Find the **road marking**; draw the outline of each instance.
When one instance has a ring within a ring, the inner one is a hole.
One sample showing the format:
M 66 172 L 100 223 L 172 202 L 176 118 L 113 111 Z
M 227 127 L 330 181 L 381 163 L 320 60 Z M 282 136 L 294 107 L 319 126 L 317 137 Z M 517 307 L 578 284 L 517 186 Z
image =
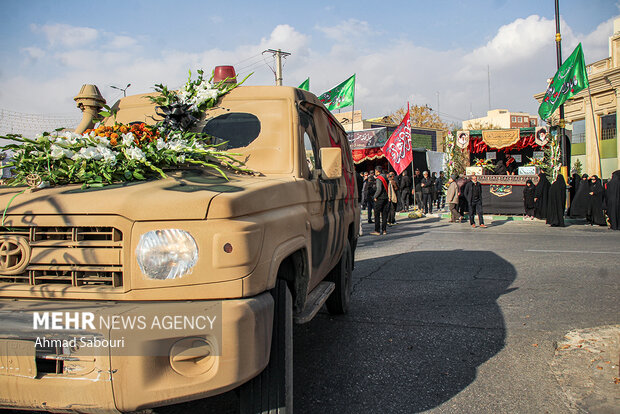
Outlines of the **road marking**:
M 579 251 L 557 250 L 542 250 L 526 249 L 525 252 L 549 253 L 573 253 L 594 254 L 608 254 L 619 255 L 620 253 L 620 252 L 615 252 L 593 251 Z

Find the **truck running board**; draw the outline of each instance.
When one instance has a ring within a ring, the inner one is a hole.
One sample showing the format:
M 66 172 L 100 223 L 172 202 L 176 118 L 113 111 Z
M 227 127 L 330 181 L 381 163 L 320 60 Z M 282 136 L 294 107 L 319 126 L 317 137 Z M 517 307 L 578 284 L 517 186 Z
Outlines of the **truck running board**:
M 304 309 L 298 314 L 294 315 L 294 322 L 297 324 L 301 324 L 306 323 L 313 319 L 318 312 L 319 311 L 335 288 L 335 283 L 323 281 L 324 282 L 319 283 L 308 296 L 306 302 Z

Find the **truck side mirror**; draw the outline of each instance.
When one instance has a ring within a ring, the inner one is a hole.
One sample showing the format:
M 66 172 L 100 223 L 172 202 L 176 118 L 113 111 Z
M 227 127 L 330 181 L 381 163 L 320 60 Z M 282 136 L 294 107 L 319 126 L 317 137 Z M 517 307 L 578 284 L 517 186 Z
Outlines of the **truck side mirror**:
M 322 166 L 321 177 L 326 180 L 338 179 L 338 178 L 342 177 L 342 159 L 341 148 L 337 147 L 326 147 L 320 149 L 321 165 Z

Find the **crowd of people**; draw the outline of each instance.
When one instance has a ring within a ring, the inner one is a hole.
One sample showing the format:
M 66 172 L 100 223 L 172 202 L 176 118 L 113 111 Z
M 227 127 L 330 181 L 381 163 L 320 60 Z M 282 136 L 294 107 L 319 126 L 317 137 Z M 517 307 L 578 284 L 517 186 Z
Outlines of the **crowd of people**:
M 475 228 L 477 215 L 479 227 L 485 228 L 483 213 L 482 188 L 475 174 L 469 178 L 465 175 L 448 177 L 447 182 L 443 171 L 430 173 L 416 169 L 412 178 L 405 170 L 399 177 L 393 172 L 386 174 L 379 165 L 373 170 L 363 173 L 362 177 L 361 194 L 362 208 L 368 211 L 368 223 L 374 223 L 376 230 L 370 234 L 379 235 L 386 234 L 388 226 L 396 224 L 396 212 L 407 212 L 414 203 L 425 214 L 432 213 L 434 208 L 442 211 L 448 203 L 451 223 L 462 222 L 466 211 L 468 212 L 470 225 Z M 589 176 L 573 174 L 568 183 L 560 173 L 552 184 L 541 171 L 537 185 L 528 179 L 523 190 L 524 219 L 529 220 L 539 219 L 554 227 L 564 227 L 565 217 L 585 219 L 589 225 L 607 226 L 618 231 L 620 216 L 620 169 L 612 173 L 612 178 L 604 185 L 596 175 Z M 569 193 L 569 202 L 570 208 L 566 209 L 567 188 Z
M 362 208 L 368 211 L 368 223 L 375 223 L 375 231 L 370 234 L 380 235 L 387 233 L 387 227 L 396 224 L 396 212 L 408 212 L 414 203 L 426 214 L 433 212 L 433 208 L 444 209 L 446 201 L 444 191 L 445 178 L 442 170 L 438 175 L 434 172 L 430 175 L 428 171 L 421 173 L 419 169 L 415 170 L 413 180 L 405 170 L 399 177 L 393 171 L 385 175 L 382 167 L 378 166 L 373 170 L 364 172 L 362 176 L 361 196 Z

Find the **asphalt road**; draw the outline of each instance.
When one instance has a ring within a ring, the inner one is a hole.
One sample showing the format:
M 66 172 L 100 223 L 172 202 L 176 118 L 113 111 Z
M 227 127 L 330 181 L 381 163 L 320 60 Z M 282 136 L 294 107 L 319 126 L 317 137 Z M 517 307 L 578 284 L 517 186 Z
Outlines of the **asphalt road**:
M 294 328 L 294 406 L 297 413 L 511 413 L 615 412 L 595 405 L 587 399 L 577 401 L 574 394 L 568 393 L 566 384 L 557 376 L 556 349 L 569 331 L 620 324 L 620 232 L 582 225 L 554 229 L 541 222 L 491 222 L 488 229 L 473 229 L 467 224 L 451 224 L 445 219 L 429 218 L 417 220 L 400 219 L 399 224 L 389 228 L 386 236 L 362 235 L 357 248 L 352 305 L 349 315 L 335 317 L 321 311 L 312 322 Z M 154 409 L 156 413 L 208 412 L 225 413 L 236 403 L 232 392 L 209 400 Z M 618 370 L 618 354 L 609 357 L 610 368 Z M 363 224 L 366 235 L 372 230 L 370 225 Z
M 336 318 L 322 311 L 309 323 L 294 327 L 294 407 L 296 413 L 526 413 L 614 412 L 594 409 L 588 401 L 576 401 L 552 370 L 557 344 L 571 330 L 620 324 L 620 233 L 598 227 L 571 225 L 565 228 L 551 228 L 542 222 L 494 221 L 485 229 L 473 229 L 467 224 L 451 224 L 445 219 L 430 218 L 417 220 L 402 219 L 383 236 L 371 236 L 372 226 L 364 223 L 364 234 L 358 243 L 351 312 Z M 213 399 L 214 405 L 201 403 L 200 408 L 209 412 L 222 413 L 235 397 L 230 393 Z M 184 412 L 196 408 L 194 404 L 156 409 L 158 413 Z M 617 370 L 617 353 L 612 367 Z
M 359 413 L 374 412 L 407 413 L 427 411 L 441 413 L 533 413 L 574 411 L 575 405 L 559 385 L 549 366 L 554 356 L 555 344 L 570 330 L 620 323 L 620 232 L 582 225 L 554 229 L 541 222 L 493 222 L 488 229 L 473 229 L 467 224 L 450 224 L 446 219 L 402 220 L 389 229 L 387 236 L 362 236 L 356 256 L 355 284 L 352 309 L 349 315 L 336 318 L 323 313 L 309 324 L 297 327 L 295 334 L 295 408 L 297 413 Z

